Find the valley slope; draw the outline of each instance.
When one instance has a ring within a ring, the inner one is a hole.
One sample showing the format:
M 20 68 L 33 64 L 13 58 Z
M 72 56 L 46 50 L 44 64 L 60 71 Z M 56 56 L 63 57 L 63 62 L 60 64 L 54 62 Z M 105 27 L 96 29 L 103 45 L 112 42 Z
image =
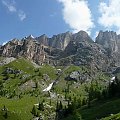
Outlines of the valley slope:
M 119 69 L 120 61 L 120 35 L 118 35 L 112 31 L 100 31 L 97 37 L 95 43 L 91 38 L 85 31 L 81 31 L 75 34 L 68 32 L 56 35 L 50 38 L 45 35 L 40 36 L 35 38 L 31 35 L 20 40 L 14 39 L 2 46 L 0 46 L 0 120 L 14 120 L 18 119 L 29 120 L 31 119 L 36 120 L 55 120 L 96 120 L 94 119 L 109 120 L 113 119 L 115 120 L 120 119 L 120 114 L 119 116 L 120 108 L 119 106 L 120 102 L 120 79 L 120 67 Z

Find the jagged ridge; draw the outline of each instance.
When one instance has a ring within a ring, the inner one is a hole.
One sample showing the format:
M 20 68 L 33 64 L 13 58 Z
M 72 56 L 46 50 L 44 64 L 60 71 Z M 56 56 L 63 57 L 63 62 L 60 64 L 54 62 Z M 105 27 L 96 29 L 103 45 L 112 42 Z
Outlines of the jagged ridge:
M 14 39 L 3 46 L 0 47 L 0 56 L 9 57 L 18 57 L 22 56 L 26 58 L 39 64 L 47 63 L 57 65 L 65 65 L 69 64 L 82 65 L 90 65 L 94 68 L 99 70 L 100 69 L 106 71 L 110 70 L 115 67 L 118 67 L 120 64 L 120 53 L 119 55 L 120 47 L 120 35 L 117 35 L 115 32 L 111 31 L 100 31 L 97 37 L 96 38 L 96 42 L 93 42 L 93 41 L 88 34 L 84 31 L 80 31 L 80 32 L 73 34 L 69 32 L 64 33 L 56 35 L 55 34 L 52 38 L 48 38 L 45 34 L 39 37 L 34 38 L 34 37 L 30 35 L 31 36 L 26 37 L 21 40 Z

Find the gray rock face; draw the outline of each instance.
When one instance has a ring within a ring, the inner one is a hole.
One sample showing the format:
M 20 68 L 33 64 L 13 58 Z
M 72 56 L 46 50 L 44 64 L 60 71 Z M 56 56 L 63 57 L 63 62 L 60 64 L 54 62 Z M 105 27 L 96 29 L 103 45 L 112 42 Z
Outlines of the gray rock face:
M 77 82 L 80 78 L 79 79 L 80 75 L 79 71 L 75 71 L 71 73 L 69 77 L 72 79 L 77 80 Z
M 61 56 L 66 56 L 73 55 L 77 53 L 79 46 L 80 48 L 83 47 L 79 45 L 82 43 L 89 44 L 89 43 L 93 43 L 93 41 L 86 32 L 82 31 L 79 32 L 72 35 L 71 40 L 66 47 L 64 51 L 64 54 L 63 52 Z
M 114 64 L 113 61 L 113 59 L 108 57 L 107 52 L 102 46 L 96 43 L 90 42 L 86 40 L 85 42 L 83 41 L 78 41 L 80 42 L 70 41 L 70 42 L 66 48 L 62 54 L 61 52 L 61 57 L 64 58 L 68 58 L 66 59 L 61 59 L 62 61 L 60 62 L 64 63 L 68 64 L 68 63 L 70 64 L 85 65 L 93 67 L 91 68 L 101 69 L 105 71 L 107 70 L 108 66 L 110 66 L 110 64 Z
M 66 78 L 66 80 L 80 81 L 82 83 L 86 81 L 91 77 L 87 75 L 89 74 L 84 73 L 84 74 L 78 71 L 74 71 L 70 73 Z
M 106 51 L 107 51 L 108 55 L 108 56 L 112 57 L 115 61 L 116 66 L 120 66 L 120 35 L 117 35 L 116 32 L 110 31 L 104 31 L 106 32 L 100 31 L 97 37 L 96 38 L 96 43 L 101 44 Z
M 54 37 L 49 38 L 45 35 L 40 36 L 35 38 L 31 35 L 20 40 L 14 39 L 3 46 L 0 47 L 0 56 L 9 57 L 16 57 L 14 58 L 21 56 L 26 58 L 38 64 L 47 63 L 45 62 L 50 63 L 58 65 L 65 65 L 72 64 L 92 66 L 92 68 L 99 69 L 103 69 L 101 70 L 107 71 L 109 67 L 111 67 L 120 66 L 120 35 L 117 35 L 115 32 L 111 31 L 107 32 L 109 31 L 104 32 L 100 31 L 96 39 L 96 42 L 93 42 L 89 35 L 85 32 L 84 31 L 80 31 L 80 32 L 73 34 L 69 32 L 64 33 L 56 35 L 52 36 Z
M 78 33 L 74 34 L 73 35 L 73 39 L 71 40 L 78 42 L 88 42 L 93 43 L 93 41 L 88 34 L 84 31 L 79 31 Z
M 44 34 L 42 35 L 41 36 L 36 38 L 37 41 L 41 44 L 46 45 L 44 46 L 49 46 L 49 38 Z
M 57 35 L 53 35 L 53 37 L 52 38 L 48 38 L 45 34 L 41 36 L 36 38 L 37 41 L 42 44 L 46 46 L 53 47 L 51 48 L 56 48 L 62 50 L 64 50 L 70 41 L 72 37 L 72 33 L 68 32 L 64 33 L 62 33 Z
M 17 59 L 13 57 L 6 58 L 8 57 L 4 58 L 1 60 L 0 61 L 0 66 L 7 64 Z
M 103 32 L 101 30 L 96 38 L 96 43 L 100 44 L 106 49 L 108 49 L 113 52 L 118 52 L 118 51 L 120 47 L 118 44 L 120 43 L 119 40 L 120 42 L 120 40 L 117 34 L 116 33 L 116 32 L 111 31 L 107 32 L 109 31 Z
M 64 33 L 56 35 L 55 35 L 51 38 L 49 40 L 50 44 L 49 44 L 51 47 L 59 49 L 64 50 L 68 44 L 72 39 L 72 33 L 68 32 Z
M 37 63 L 42 62 L 45 60 L 45 56 L 43 46 L 36 42 L 33 38 L 29 37 L 25 39 L 23 39 L 20 41 L 15 39 L 9 42 L 3 46 L 2 45 L 1 51 L 1 55 L 5 57 L 16 57 L 14 58 L 21 56 L 22 56 L 32 61 L 32 60 Z
M 9 74 L 21 74 L 24 73 L 20 70 L 17 70 L 10 68 L 6 68 L 4 72 L 4 73 Z

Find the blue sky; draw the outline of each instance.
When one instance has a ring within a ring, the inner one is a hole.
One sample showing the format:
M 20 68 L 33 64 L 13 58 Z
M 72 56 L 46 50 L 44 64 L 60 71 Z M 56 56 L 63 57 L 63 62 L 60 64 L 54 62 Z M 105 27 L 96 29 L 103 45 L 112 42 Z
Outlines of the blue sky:
M 16 38 L 20 39 L 31 34 L 36 37 L 41 35 L 44 34 L 48 35 L 50 37 L 55 34 L 62 33 L 67 31 L 76 32 L 83 30 L 88 32 L 93 39 L 96 34 L 97 34 L 99 30 L 114 30 L 120 33 L 120 23 L 119 25 L 120 17 L 120 7 L 119 9 L 120 0 L 33 0 L 1 0 L 0 3 L 0 44 L 1 44 L 14 38 Z

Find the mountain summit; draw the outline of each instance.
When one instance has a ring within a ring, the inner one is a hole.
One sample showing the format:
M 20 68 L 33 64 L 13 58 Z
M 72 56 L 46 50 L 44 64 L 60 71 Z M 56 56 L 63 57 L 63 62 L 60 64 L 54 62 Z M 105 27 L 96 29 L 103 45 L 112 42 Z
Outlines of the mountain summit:
M 56 35 L 52 35 L 54 36 L 50 38 L 45 35 L 45 34 L 35 38 L 31 35 L 21 40 L 14 39 L 5 44 L 4 46 L 0 46 L 0 56 L 9 57 L 24 57 L 38 64 L 47 63 L 57 65 L 62 65 L 60 64 L 66 65 L 70 64 L 81 65 L 89 65 L 96 69 L 101 69 L 107 71 L 112 64 L 112 67 L 118 67 L 120 64 L 120 36 L 115 33 L 117 32 L 109 31 L 100 31 L 97 37 L 96 36 L 96 40 L 94 43 L 93 41 L 89 35 L 84 31 L 78 31 L 80 32 L 74 34 L 69 32 L 63 33 Z

